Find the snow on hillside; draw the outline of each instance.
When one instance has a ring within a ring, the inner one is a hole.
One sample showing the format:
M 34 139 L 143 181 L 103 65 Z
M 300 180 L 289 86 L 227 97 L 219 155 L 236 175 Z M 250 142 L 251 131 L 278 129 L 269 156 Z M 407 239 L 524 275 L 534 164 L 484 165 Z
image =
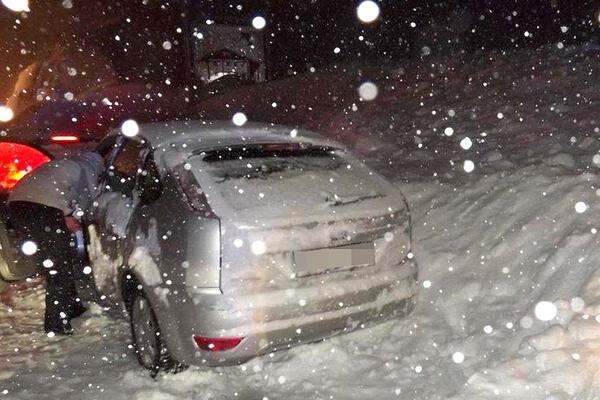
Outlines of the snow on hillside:
M 414 399 L 587 399 L 600 398 L 600 183 L 597 177 L 600 166 L 599 54 L 577 48 L 485 56 L 480 61 L 434 60 L 374 72 L 364 69 L 360 80 L 351 72 L 332 71 L 239 90 L 226 98 L 211 99 L 202 105 L 205 115 L 228 118 L 241 109 L 251 119 L 304 126 L 336 137 L 361 153 L 368 162 L 400 186 L 408 198 L 413 214 L 414 251 L 420 266 L 421 292 L 417 309 L 411 317 L 255 359 L 239 367 L 191 369 L 176 375 L 163 375 L 154 380 L 136 366 L 128 344 L 127 324 L 111 319 L 96 308 L 76 326 L 78 333 L 72 338 L 48 339 L 41 334 L 41 287 L 25 288 L 16 294 L 13 305 L 0 305 L 0 398 L 29 399 L 52 395 L 64 399 L 257 399 L 347 399 L 351 398 Z M 373 78 L 380 90 L 374 102 L 360 102 L 356 90 L 362 79 Z

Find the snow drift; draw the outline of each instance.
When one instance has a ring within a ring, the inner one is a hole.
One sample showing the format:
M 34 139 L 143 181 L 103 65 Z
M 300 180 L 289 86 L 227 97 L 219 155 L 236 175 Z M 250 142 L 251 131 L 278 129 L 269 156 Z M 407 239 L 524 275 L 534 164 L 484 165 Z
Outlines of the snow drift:
M 65 399 L 92 398 L 130 399 L 245 398 L 287 399 L 322 398 L 439 398 L 590 399 L 600 397 L 600 272 L 598 174 L 600 163 L 599 54 L 578 47 L 507 54 L 490 54 L 474 61 L 428 59 L 424 62 L 379 70 L 347 68 L 347 73 L 330 72 L 289 79 L 235 92 L 226 98 L 214 98 L 202 104 L 203 113 L 228 118 L 241 109 L 253 120 L 285 123 L 317 129 L 358 149 L 372 166 L 395 181 L 408 198 L 413 215 L 414 244 L 421 271 L 421 298 L 412 317 L 256 359 L 239 367 L 191 370 L 153 380 L 135 366 L 132 356 L 122 343 L 127 337 L 127 327 L 98 314 L 89 315 L 73 339 L 47 339 L 40 334 L 39 289 L 20 291 L 13 306 L 0 306 L 0 333 L 3 339 L 0 393 L 13 400 L 52 395 Z M 368 78 L 379 85 L 379 96 L 373 102 L 360 101 L 356 90 L 359 83 Z

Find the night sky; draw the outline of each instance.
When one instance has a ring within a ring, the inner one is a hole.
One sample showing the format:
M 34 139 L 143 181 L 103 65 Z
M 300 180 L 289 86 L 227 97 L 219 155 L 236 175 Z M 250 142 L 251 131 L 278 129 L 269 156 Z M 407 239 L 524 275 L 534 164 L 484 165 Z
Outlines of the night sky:
M 207 0 L 155 1 L 151 0 L 86 2 L 73 0 L 73 7 L 66 10 L 61 1 L 46 2 L 32 1 L 31 12 L 24 18 L 3 8 L 0 12 L 0 33 L 3 40 L 1 50 L 11 71 L 1 71 L 5 87 L 21 64 L 26 65 L 52 43 L 58 40 L 80 46 L 82 42 L 102 48 L 112 59 L 116 59 L 118 72 L 132 78 L 157 79 L 188 76 L 185 53 L 185 27 L 192 28 L 209 20 L 222 24 L 249 26 L 253 16 L 263 15 L 268 21 L 265 31 L 268 74 L 274 78 L 336 63 L 357 61 L 370 64 L 438 54 L 451 55 L 469 54 L 490 49 L 507 49 L 538 46 L 560 42 L 567 44 L 598 38 L 597 12 L 600 7 L 596 1 L 587 0 L 515 1 L 470 0 L 466 1 L 381 1 L 382 14 L 380 20 L 371 25 L 361 24 L 356 17 L 356 1 L 327 0 L 275 1 L 255 0 L 239 1 Z M 159 48 L 163 40 L 170 40 L 176 46 L 167 54 Z M 176 28 L 184 28 L 180 34 Z

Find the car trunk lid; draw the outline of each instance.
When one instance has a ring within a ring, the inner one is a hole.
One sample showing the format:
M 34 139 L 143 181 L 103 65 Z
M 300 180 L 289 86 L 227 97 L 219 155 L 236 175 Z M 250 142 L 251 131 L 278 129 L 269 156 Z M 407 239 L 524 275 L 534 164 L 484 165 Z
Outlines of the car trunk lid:
M 188 167 L 193 172 L 213 210 L 221 218 L 222 258 L 221 289 L 226 293 L 234 291 L 256 292 L 259 287 L 282 288 L 302 287 L 315 277 L 331 279 L 349 275 L 337 273 L 353 271 L 354 276 L 367 267 L 400 263 L 410 250 L 409 216 L 403 196 L 365 166 L 341 151 L 322 147 L 316 148 L 290 147 L 286 144 L 282 147 L 269 146 L 269 150 L 251 151 L 230 148 L 213 152 L 205 152 L 188 160 Z

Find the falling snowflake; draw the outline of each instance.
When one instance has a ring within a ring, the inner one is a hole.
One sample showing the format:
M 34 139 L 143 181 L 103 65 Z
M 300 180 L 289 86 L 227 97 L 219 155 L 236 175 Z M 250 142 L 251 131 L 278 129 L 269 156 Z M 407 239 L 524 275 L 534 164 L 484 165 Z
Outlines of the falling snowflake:
M 520 321 L 520 326 L 524 329 L 530 329 L 533 325 L 534 322 L 532 318 L 528 316 L 524 316 Z
M 575 210 L 578 214 L 582 214 L 587 211 L 588 207 L 589 206 L 582 201 L 577 201 L 579 202 L 575 203 Z
M 126 120 L 122 125 L 121 127 L 121 131 L 125 136 L 130 137 L 135 137 L 139 132 L 139 127 L 138 123 L 134 120 L 130 119 L 131 120 Z
M 13 119 L 14 117 L 14 113 L 12 109 L 10 107 L 6 106 L 0 106 L 0 122 L 7 122 Z
M 266 19 L 262 16 L 257 16 L 252 19 L 252 25 L 255 29 L 260 30 L 264 29 L 266 26 Z
M 456 352 L 452 354 L 452 359 L 456 364 L 460 364 L 464 362 L 465 358 L 464 354 L 461 352 Z
M 261 255 L 265 253 L 266 251 L 266 246 L 264 242 L 260 240 L 258 240 L 251 243 L 251 250 L 253 254 L 257 255 Z
M 535 307 L 534 311 L 536 318 L 542 321 L 550 321 L 554 319 L 557 315 L 558 311 L 556 306 L 554 303 L 547 301 L 540 301 Z
M 463 164 L 463 168 L 465 172 L 470 173 L 475 169 L 475 165 L 473 161 L 469 160 L 465 160 Z
M 21 249 L 22 253 L 28 256 L 30 256 L 36 253 L 38 249 L 36 244 L 32 241 L 26 241 L 22 244 Z
M 580 201 L 575 204 L 575 211 L 580 214 L 586 212 L 588 208 L 588 205 L 584 202 Z
M 575 312 L 581 312 L 584 310 L 585 306 L 585 300 L 580 297 L 576 297 L 571 299 L 570 304 L 571 310 Z
M 247 120 L 247 116 L 243 113 L 242 112 L 238 112 L 233 115 L 232 120 L 235 126 L 242 126 L 246 124 Z
M 371 0 L 366 0 L 361 2 L 357 8 L 357 16 L 360 21 L 364 23 L 371 23 L 375 21 L 379 18 L 380 13 L 380 9 L 379 5 L 375 2 Z
M 30 11 L 29 6 L 29 1 L 27 0 L 2 0 L 2 4 L 6 7 L 12 11 L 17 12 L 28 12 Z
M 465 150 L 469 150 L 472 146 L 472 140 L 468 137 L 464 137 L 460 142 L 460 146 Z
M 376 84 L 372 82 L 364 82 L 359 86 L 358 91 L 361 98 L 365 101 L 371 101 L 378 97 L 378 88 Z

